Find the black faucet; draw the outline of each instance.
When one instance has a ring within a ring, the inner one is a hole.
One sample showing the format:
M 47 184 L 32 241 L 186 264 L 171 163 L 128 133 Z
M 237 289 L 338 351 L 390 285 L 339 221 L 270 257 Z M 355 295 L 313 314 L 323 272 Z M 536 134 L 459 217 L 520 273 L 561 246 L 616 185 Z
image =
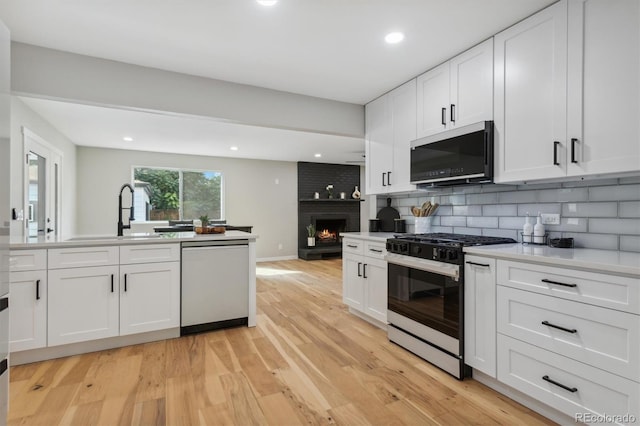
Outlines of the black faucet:
M 130 222 L 134 220 L 134 190 L 130 184 L 125 184 L 120 188 L 119 198 L 118 229 L 117 236 L 123 236 L 123 230 L 132 228 Z M 127 207 L 123 208 L 122 205 L 122 194 L 125 188 L 129 189 L 131 193 L 131 207 Z M 125 225 L 123 224 L 123 220 L 122 211 L 127 209 L 130 211 L 129 218 L 129 224 Z

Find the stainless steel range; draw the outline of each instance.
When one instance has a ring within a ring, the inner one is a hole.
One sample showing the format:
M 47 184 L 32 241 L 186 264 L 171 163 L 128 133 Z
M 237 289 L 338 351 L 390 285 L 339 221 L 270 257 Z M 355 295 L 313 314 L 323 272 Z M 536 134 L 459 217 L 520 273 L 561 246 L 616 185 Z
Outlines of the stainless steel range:
M 429 234 L 409 234 L 399 235 L 387 240 L 388 284 L 388 336 L 390 340 L 414 353 L 460 379 L 467 375 L 464 362 L 463 342 L 464 318 L 464 256 L 463 247 L 467 246 L 514 243 L 513 239 L 507 238 L 445 233 L 433 233 Z

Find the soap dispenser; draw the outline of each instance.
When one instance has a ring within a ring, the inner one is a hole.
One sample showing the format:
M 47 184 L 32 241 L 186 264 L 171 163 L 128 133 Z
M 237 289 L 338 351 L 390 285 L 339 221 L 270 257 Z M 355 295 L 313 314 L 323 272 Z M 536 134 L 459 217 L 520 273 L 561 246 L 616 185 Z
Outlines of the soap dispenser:
M 534 240 L 533 242 L 537 244 L 543 244 L 545 241 L 545 228 L 541 221 L 541 215 L 539 211 L 537 218 L 537 221 L 535 225 L 533 230 Z
M 528 211 L 526 214 L 526 219 L 525 223 L 523 227 L 522 240 L 523 243 L 532 243 L 533 226 L 530 220 L 530 217 Z

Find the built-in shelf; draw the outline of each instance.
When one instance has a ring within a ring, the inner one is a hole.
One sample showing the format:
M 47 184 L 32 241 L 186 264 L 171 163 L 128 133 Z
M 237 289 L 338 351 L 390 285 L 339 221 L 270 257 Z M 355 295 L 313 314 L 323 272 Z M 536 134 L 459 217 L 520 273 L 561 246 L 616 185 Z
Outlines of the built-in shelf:
M 313 198 L 309 199 L 300 199 L 299 202 L 362 202 L 365 200 L 361 199 L 344 199 L 336 198 L 330 199 L 326 198 L 314 199 L 316 198 Z

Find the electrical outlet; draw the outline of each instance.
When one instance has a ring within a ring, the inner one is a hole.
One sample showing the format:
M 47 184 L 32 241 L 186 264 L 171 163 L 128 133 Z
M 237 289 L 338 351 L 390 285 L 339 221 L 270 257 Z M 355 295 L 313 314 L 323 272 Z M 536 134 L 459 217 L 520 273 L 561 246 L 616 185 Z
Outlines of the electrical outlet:
M 553 225 L 559 225 L 560 223 L 560 214 L 555 214 L 543 213 L 542 212 L 541 217 L 542 224 Z

